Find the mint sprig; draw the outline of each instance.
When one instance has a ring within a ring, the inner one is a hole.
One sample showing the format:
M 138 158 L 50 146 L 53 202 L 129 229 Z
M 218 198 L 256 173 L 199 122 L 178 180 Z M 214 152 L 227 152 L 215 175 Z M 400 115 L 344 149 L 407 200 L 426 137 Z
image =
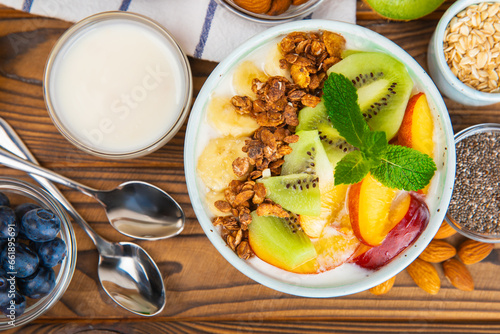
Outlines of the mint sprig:
M 430 156 L 410 148 L 388 144 L 385 132 L 371 130 L 362 115 L 358 102 L 358 98 L 356 89 L 350 80 L 342 74 L 331 73 L 324 84 L 323 95 L 329 116 L 333 125 L 347 142 L 360 150 L 350 153 L 337 163 L 335 170 L 335 184 L 350 184 L 359 182 L 370 172 L 380 182 L 388 187 L 411 191 L 415 191 L 424 188 L 430 181 L 436 170 L 436 165 Z

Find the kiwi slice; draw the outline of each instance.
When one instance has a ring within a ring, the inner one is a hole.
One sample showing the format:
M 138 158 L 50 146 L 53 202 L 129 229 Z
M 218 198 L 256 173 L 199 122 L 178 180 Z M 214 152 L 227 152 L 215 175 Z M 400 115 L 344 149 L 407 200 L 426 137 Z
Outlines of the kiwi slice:
M 392 57 L 386 54 L 378 52 L 362 52 L 350 55 L 330 68 L 328 74 L 333 72 L 340 73 L 344 75 L 351 80 L 357 89 L 358 97 L 358 103 L 365 118 L 368 124 L 372 130 L 385 131 L 388 140 L 392 139 L 396 134 L 401 124 L 409 97 L 413 87 L 413 82 L 404 65 Z
M 285 156 L 283 165 L 282 166 L 282 175 L 305 173 L 318 176 L 320 188 L 333 181 L 333 170 L 319 136 L 318 130 L 312 130 L 308 131 L 298 131 L 295 133 L 299 136 L 299 140 L 295 143 L 291 144 L 292 152 Z
M 276 176 L 265 178 L 258 180 L 266 187 L 267 193 L 267 197 L 287 210 L 299 215 L 302 214 L 312 216 L 317 216 L 320 214 L 321 206 L 319 183 L 319 178 L 315 175 L 304 173 L 300 174 L 295 174 Z
M 316 251 L 311 241 L 303 231 L 296 228 L 294 224 L 290 224 L 287 220 L 271 216 L 258 216 L 255 212 L 251 212 L 252 222 L 249 226 L 249 243 L 253 251 L 260 259 L 280 268 L 290 271 L 311 260 L 316 257 Z
M 310 107 L 306 107 L 299 111 L 298 119 L 299 123 L 295 131 L 305 132 L 305 130 L 312 130 L 317 129 L 319 137 L 325 152 L 332 167 L 334 168 L 341 159 L 348 153 L 355 149 L 354 147 L 347 143 L 344 139 L 333 126 L 333 125 L 329 119 L 327 110 L 322 100 L 316 107 L 312 108 Z M 285 163 L 287 158 L 285 157 Z

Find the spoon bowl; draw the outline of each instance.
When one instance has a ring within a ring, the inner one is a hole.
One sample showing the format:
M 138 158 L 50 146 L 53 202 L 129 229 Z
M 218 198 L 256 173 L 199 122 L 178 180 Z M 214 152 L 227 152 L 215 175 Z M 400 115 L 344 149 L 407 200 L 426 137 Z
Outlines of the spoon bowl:
M 43 177 L 35 174 L 29 174 L 58 200 L 72 218 L 91 238 L 99 253 L 98 276 L 104 291 L 120 306 L 133 313 L 144 316 L 152 316 L 162 311 L 166 301 L 164 283 L 160 272 L 154 261 L 144 249 L 136 244 L 127 242 L 112 243 L 106 240 L 94 231 L 53 184 Z M 0 145 L 4 148 L 22 158 L 33 162 L 33 167 L 37 163 L 35 158 L 7 122 L 0 118 Z M 7 154 L 19 159 L 6 151 L 2 149 Z
M 133 243 L 121 242 L 112 244 L 105 250 L 101 250 L 98 268 L 98 275 L 104 290 L 116 303 L 127 309 L 132 310 L 134 313 L 147 316 L 156 314 L 162 309 L 161 305 L 165 304 L 165 297 L 162 278 L 157 275 L 157 269 L 156 265 L 152 259 L 144 250 Z
M 122 184 L 112 190 L 98 190 L 84 185 L 37 165 L 20 158 L 0 147 L 0 164 L 32 174 L 35 174 L 49 180 L 77 190 L 98 200 L 105 209 L 111 225 L 118 231 L 124 235 L 138 239 L 153 240 L 168 238 L 179 234 L 184 229 L 185 217 L 184 212 L 177 202 L 163 190 L 146 182 L 138 181 L 130 181 Z
M 180 206 L 165 192 L 159 188 L 147 183 L 139 181 L 124 182 L 116 188 L 110 191 L 101 191 L 96 193 L 96 197 L 106 208 L 106 212 L 110 222 L 115 228 L 123 234 L 132 237 L 140 239 L 161 239 L 179 234 L 183 229 L 185 219 L 184 214 Z

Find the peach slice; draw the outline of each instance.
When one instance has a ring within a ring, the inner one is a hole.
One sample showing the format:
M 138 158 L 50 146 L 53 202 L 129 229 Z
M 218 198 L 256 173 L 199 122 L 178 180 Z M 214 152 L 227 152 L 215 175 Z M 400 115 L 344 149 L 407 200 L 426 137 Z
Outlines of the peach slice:
M 434 126 L 432 116 L 425 93 L 418 93 L 410 98 L 408 102 L 404 117 L 398 134 L 398 144 L 401 145 L 413 148 L 432 157 L 434 148 L 433 135 Z
M 333 182 L 332 182 L 321 189 L 321 210 L 319 216 L 312 216 L 300 215 L 299 220 L 301 227 L 308 236 L 312 238 L 318 238 L 326 225 L 332 222 L 336 217 L 340 211 L 345 205 L 345 201 L 348 185 L 341 185 L 335 186 Z
M 362 181 L 350 187 L 348 198 L 348 207 L 352 228 L 354 233 L 361 242 L 369 246 L 376 246 L 381 244 L 390 230 L 399 222 L 390 221 L 389 217 L 391 206 L 399 191 L 385 186 L 368 174 Z
M 377 269 L 393 260 L 398 255 L 414 243 L 421 234 L 428 224 L 430 217 L 430 213 L 422 195 L 415 193 L 410 193 L 410 203 L 405 215 L 389 233 L 381 245 L 370 249 L 360 255 L 357 254 L 354 258 L 353 262 L 364 268 L 373 270 Z

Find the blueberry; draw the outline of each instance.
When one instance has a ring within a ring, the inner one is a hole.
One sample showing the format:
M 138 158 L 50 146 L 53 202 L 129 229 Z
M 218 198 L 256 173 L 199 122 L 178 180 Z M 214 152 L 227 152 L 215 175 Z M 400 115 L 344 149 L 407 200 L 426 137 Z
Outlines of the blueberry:
M 4 194 L 5 193 L 0 192 L 0 206 L 9 206 L 10 204 L 9 198 Z
M 39 260 L 37 255 L 34 251 L 30 249 L 28 245 L 21 243 L 15 243 L 9 242 L 9 244 L 5 247 L 0 256 L 2 268 L 8 273 L 12 273 L 18 278 L 30 276 L 35 272 L 39 265 Z
M 17 317 L 24 313 L 26 306 L 26 301 L 24 296 L 22 295 L 17 291 L 15 291 L 12 297 L 14 298 L 9 298 L 9 303 L 0 305 L 0 311 L 2 312 L 9 317 L 9 315 L 11 315 Z
M 51 240 L 56 237 L 60 230 L 60 219 L 55 214 L 48 210 L 40 208 L 29 211 L 25 214 L 22 219 L 21 226 L 22 224 L 22 231 L 26 236 L 30 240 L 38 242 L 43 242 Z
M 37 251 L 38 256 L 40 261 L 40 264 L 47 267 L 53 267 L 62 262 L 66 255 L 66 250 L 67 252 L 65 241 L 57 237 L 52 240 L 45 242 L 33 242 L 32 248 Z
M 7 239 L 10 237 L 14 238 L 18 235 L 19 229 L 19 224 L 14 211 L 10 207 L 6 206 L 0 206 L 0 239 Z
M 19 222 L 23 221 L 22 220 L 22 217 L 28 212 L 34 209 L 40 208 L 40 206 L 32 203 L 25 203 L 18 205 L 14 210 Z
M 47 295 L 51 292 L 55 285 L 56 281 L 56 276 L 54 270 L 51 268 L 43 267 L 39 267 L 36 273 L 26 278 L 22 278 L 18 279 L 18 287 L 20 292 L 27 297 L 37 299 Z

